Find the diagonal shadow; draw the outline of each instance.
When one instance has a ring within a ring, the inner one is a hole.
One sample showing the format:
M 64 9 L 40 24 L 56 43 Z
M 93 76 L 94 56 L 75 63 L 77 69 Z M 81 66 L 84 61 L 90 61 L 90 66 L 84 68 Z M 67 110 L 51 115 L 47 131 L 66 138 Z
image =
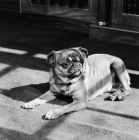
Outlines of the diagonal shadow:
M 61 125 L 65 122 L 66 122 L 66 120 L 68 116 L 68 114 L 66 114 L 62 116 L 57 119 L 53 120 L 44 120 L 48 122 L 43 126 L 41 127 L 42 128 L 38 130 L 32 135 L 35 136 L 36 136 L 40 138 L 44 137 L 44 138 L 49 140 L 49 134 L 51 134 L 54 130 L 55 132 L 55 129 Z M 63 135 L 61 132 L 61 137 Z
M 49 140 L 49 135 L 53 129 L 53 132 L 55 128 L 56 129 L 59 125 L 63 125 L 62 124 L 66 119 L 66 114 L 64 117 L 60 117 L 59 119 L 47 121 L 46 119 L 47 124 L 46 122 L 45 125 L 40 128 L 42 129 L 40 129 L 34 133 L 33 134 L 29 134 L 23 130 L 23 133 L 20 129 L 19 131 L 17 130 L 9 129 L 1 127 L 0 128 L 0 139 L 3 140 L 20 140 L 18 139 L 23 140 Z M 61 134 L 62 136 L 62 133 Z
M 0 76 L 1 78 L 4 74 L 5 75 L 11 71 L 16 69 L 16 67 L 12 67 L 14 66 L 10 67 L 12 66 L 8 67 L 4 69 L 1 71 L 0 72 Z
M 139 120 L 139 117 L 134 116 L 126 114 L 119 113 L 113 112 L 106 110 L 99 109 L 87 107 L 87 110 L 89 110 L 97 112 L 106 114 L 110 115 L 117 116 L 130 119 L 135 120 Z
M 37 140 L 40 138 L 33 135 L 29 135 L 22 132 L 16 131 L 17 130 L 12 130 L 0 127 L 0 139 L 3 140 L 20 140 L 18 139 L 23 140 Z

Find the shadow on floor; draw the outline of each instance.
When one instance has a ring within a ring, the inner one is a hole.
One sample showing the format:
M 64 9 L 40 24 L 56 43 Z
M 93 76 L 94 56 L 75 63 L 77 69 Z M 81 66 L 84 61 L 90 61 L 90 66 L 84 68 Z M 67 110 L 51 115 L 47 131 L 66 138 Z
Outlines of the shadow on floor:
M 4 92 L 6 91 L 1 92 L 1 94 L 7 95 L 6 96 L 11 98 L 15 100 L 26 102 L 28 102 L 38 97 L 48 91 L 50 87 L 49 83 L 39 83 L 41 84 L 30 85 L 18 87 L 14 88 L 9 91 Z M 59 105 L 64 105 L 72 102 L 72 98 L 70 97 L 65 96 L 61 95 L 60 95 L 54 100 L 49 102 L 49 103 Z
M 139 89 L 139 75 L 134 74 L 130 74 L 131 82 L 131 86 L 132 88 L 136 88 Z
M 107 110 L 100 109 L 92 108 L 88 107 L 87 110 L 89 110 L 102 113 L 109 114 L 110 115 L 117 116 L 121 117 L 135 120 L 139 120 L 139 117 L 134 116 L 126 114 L 119 113 L 107 111 Z

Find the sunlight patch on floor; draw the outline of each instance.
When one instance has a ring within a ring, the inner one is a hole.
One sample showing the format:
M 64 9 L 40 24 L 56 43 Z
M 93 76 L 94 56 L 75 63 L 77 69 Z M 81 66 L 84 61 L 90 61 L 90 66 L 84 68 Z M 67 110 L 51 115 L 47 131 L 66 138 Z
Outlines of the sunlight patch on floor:
M 0 52 L 3 52 L 15 54 L 24 55 L 28 53 L 27 51 L 19 50 L 15 49 L 11 49 L 3 47 L 0 47 Z
M 139 75 L 139 71 L 134 70 L 130 70 L 128 69 L 129 74 Z
M 0 63 L 0 73 L 6 69 L 12 67 L 10 65 L 6 64 Z
M 23 86 L 33 84 L 45 83 L 49 81 L 49 73 L 45 71 L 40 70 L 36 70 L 27 68 L 23 68 L 21 67 L 15 68 L 11 66 L 6 66 L 5 64 L 1 64 L 0 62 L 0 75 L 1 73 L 0 80 L 0 87 L 1 89 L 5 89 L 7 90 L 12 88 L 15 87 Z M 9 68 L 9 69 L 10 70 L 5 72 L 5 68 L 6 69 Z
M 32 56 L 36 58 L 46 59 L 47 57 L 47 55 L 43 54 L 36 54 Z

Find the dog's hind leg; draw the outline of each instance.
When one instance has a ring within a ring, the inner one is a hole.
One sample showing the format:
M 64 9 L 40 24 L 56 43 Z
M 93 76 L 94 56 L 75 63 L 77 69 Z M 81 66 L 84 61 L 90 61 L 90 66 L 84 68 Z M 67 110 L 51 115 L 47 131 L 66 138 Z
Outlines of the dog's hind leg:
M 112 95 L 110 95 L 109 99 L 113 101 L 116 100 L 124 100 L 124 98 L 119 99 L 119 95 L 123 93 L 122 92 L 121 89 L 114 89 L 113 91 L 113 89 L 109 92 L 112 92 Z
M 90 100 L 88 101 L 92 100 L 97 97 L 105 93 L 105 92 L 109 92 L 112 87 L 112 82 L 111 81 L 107 83 L 102 87 L 100 88 L 91 95 L 88 100 Z
M 117 98 L 119 100 L 124 100 L 126 96 L 130 95 L 132 92 L 131 88 L 130 87 L 130 78 L 125 66 L 122 60 L 118 58 L 116 58 L 112 64 L 112 68 L 113 67 L 117 77 L 118 77 L 119 80 L 122 85 L 122 90 L 124 91 L 119 93 L 118 91 L 117 97 L 115 99 Z

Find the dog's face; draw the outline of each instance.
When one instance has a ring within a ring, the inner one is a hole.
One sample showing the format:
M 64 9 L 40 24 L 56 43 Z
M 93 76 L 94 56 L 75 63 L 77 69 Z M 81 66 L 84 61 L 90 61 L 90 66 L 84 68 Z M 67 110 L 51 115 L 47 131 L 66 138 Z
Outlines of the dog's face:
M 65 77 L 69 79 L 71 79 L 79 77 L 82 73 L 83 72 L 83 68 L 84 60 L 87 58 L 88 54 L 87 50 L 85 48 L 77 47 L 79 48 L 74 48 L 66 49 L 59 51 L 55 52 L 57 51 L 55 51 L 52 52 L 48 55 L 47 62 L 50 66 L 52 68 L 55 70 L 56 74 L 64 78 Z

